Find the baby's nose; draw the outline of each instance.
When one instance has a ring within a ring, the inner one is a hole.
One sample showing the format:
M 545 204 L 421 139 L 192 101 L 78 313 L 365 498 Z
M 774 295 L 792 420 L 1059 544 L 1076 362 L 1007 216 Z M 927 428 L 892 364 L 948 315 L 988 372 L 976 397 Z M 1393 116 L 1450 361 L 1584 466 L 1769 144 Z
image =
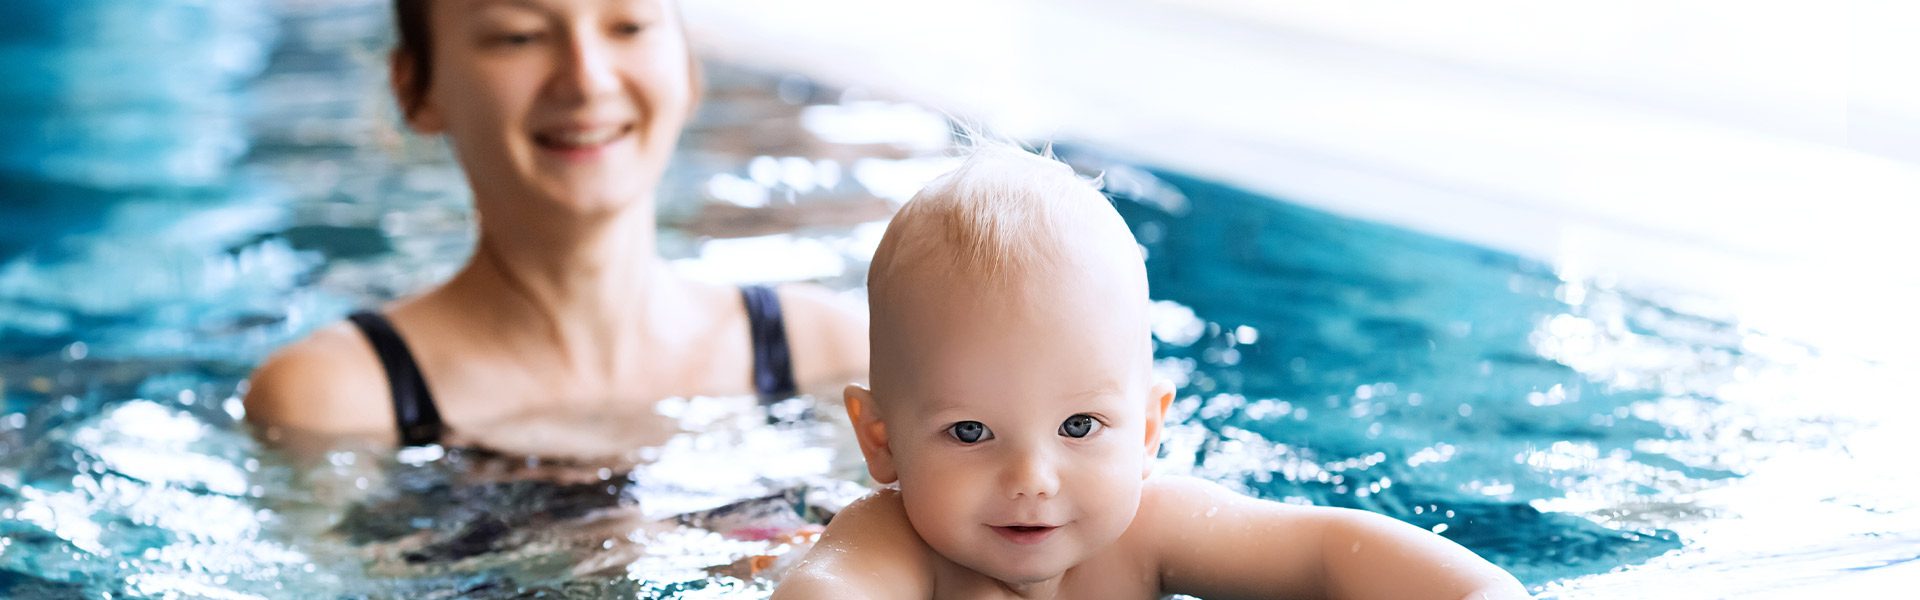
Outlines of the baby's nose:
M 1051 498 L 1059 493 L 1059 480 L 1056 470 L 1046 455 L 1034 453 L 1026 453 L 1017 457 L 1003 472 L 1004 486 L 1010 498 L 1034 497 L 1039 498 Z

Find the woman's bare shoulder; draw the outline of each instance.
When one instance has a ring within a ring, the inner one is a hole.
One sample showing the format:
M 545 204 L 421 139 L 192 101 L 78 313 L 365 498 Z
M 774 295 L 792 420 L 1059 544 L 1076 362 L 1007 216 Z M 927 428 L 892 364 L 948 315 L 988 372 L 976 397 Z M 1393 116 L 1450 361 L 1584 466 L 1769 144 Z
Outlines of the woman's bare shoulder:
M 251 375 L 245 401 L 247 419 L 257 425 L 287 428 L 308 432 L 330 434 L 357 434 L 390 431 L 393 426 L 393 416 L 385 372 L 371 346 L 355 327 L 344 321 L 321 329 L 273 354 Z
M 783 308 L 788 339 L 793 351 L 795 376 L 802 389 L 843 385 L 866 374 L 869 360 L 866 310 L 862 302 L 817 285 L 793 284 L 779 287 L 778 292 Z

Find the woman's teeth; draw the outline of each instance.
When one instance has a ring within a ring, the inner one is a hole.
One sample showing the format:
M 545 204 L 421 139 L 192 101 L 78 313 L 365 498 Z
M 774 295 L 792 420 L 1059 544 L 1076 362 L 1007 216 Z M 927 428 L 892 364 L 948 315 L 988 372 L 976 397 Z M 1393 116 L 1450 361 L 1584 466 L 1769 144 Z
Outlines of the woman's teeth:
M 603 145 L 618 138 L 626 133 L 628 127 L 620 126 L 577 131 L 547 133 L 538 136 L 540 142 L 547 145 L 566 147 L 589 147 Z

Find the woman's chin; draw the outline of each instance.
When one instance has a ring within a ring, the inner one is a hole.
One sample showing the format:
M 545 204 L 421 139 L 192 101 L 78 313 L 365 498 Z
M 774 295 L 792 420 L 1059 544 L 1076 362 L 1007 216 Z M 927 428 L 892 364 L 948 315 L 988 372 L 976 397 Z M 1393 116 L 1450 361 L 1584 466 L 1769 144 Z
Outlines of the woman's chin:
M 595 220 L 615 218 L 633 209 L 651 210 L 653 190 L 648 186 L 638 185 L 635 177 L 609 173 L 609 177 L 578 177 L 545 182 L 537 196 L 557 212 L 588 220 Z

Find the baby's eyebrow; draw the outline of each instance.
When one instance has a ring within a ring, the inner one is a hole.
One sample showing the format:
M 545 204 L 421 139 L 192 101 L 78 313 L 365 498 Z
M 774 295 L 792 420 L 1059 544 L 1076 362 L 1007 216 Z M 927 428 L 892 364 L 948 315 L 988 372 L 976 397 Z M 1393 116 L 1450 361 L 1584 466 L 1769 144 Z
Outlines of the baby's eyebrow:
M 968 403 L 963 401 L 951 394 L 930 394 L 918 398 L 921 405 L 928 410 L 929 414 L 938 415 L 944 412 L 965 408 L 969 408 Z M 1086 388 L 1082 391 L 1065 394 L 1064 398 L 1072 400 L 1085 400 L 1108 396 L 1118 397 L 1124 394 L 1124 387 L 1116 382 L 1106 382 Z
M 1069 395 L 1068 398 L 1077 399 L 1083 399 L 1102 396 L 1118 396 L 1122 395 L 1125 388 L 1117 382 L 1105 382 L 1089 388 L 1084 391 Z
M 926 396 L 919 400 L 921 407 L 926 410 L 928 414 L 937 416 L 943 413 L 969 408 L 964 403 L 950 396 Z

